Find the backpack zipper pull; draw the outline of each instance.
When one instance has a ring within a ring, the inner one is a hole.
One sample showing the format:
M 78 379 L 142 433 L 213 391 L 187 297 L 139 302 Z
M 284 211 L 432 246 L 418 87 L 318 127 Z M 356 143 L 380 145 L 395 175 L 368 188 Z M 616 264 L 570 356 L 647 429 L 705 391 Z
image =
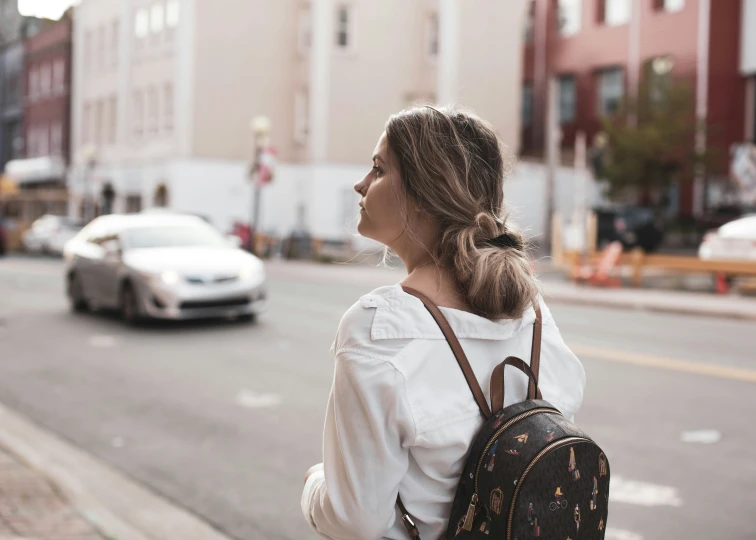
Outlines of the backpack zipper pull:
M 471 500 L 467 513 L 464 520 L 462 529 L 468 532 L 472 530 L 475 513 L 477 507 L 478 497 L 477 493 L 474 493 Z

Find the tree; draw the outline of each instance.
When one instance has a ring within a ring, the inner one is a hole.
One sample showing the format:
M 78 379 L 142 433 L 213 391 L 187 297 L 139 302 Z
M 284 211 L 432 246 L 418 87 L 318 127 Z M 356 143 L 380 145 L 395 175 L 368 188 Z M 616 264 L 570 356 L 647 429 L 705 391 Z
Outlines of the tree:
M 670 75 L 660 76 L 649 66 L 637 99 L 625 101 L 620 107 L 618 114 L 604 119 L 603 126 L 606 137 L 606 149 L 601 164 L 601 178 L 609 182 L 609 196 L 615 198 L 631 190 L 656 206 L 661 206 L 670 186 L 692 181 L 697 167 L 709 165 L 712 153 L 700 154 L 695 151 L 695 143 L 698 127 L 695 112 L 695 102 L 690 84 L 686 80 L 673 79 Z M 631 122 L 633 116 L 638 122 Z

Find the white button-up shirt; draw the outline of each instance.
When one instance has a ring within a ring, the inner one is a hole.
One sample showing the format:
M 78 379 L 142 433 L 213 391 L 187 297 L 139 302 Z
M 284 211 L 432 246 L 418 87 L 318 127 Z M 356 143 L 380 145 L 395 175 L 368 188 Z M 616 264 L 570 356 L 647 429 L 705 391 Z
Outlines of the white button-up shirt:
M 421 301 L 394 285 L 378 289 L 363 297 L 346 312 L 340 324 L 331 352 L 335 359 L 334 379 L 326 414 L 323 447 L 323 465 L 308 478 L 300 503 L 306 520 L 321 538 L 375 540 L 381 538 L 405 540 L 409 538 L 395 505 L 398 492 L 425 540 L 436 539 L 444 534 L 455 492 L 470 446 L 484 421 L 462 372 L 442 332 Z M 461 310 L 440 308 L 459 339 L 483 391 L 489 395 L 490 378 L 495 366 L 511 355 L 529 362 L 535 310 L 530 308 L 521 319 L 492 321 Z M 543 327 L 539 385 L 544 398 L 572 419 L 582 403 L 585 375 L 581 363 L 565 344 L 548 309 L 542 301 Z M 526 399 L 527 377 L 514 368 L 505 369 L 505 406 Z

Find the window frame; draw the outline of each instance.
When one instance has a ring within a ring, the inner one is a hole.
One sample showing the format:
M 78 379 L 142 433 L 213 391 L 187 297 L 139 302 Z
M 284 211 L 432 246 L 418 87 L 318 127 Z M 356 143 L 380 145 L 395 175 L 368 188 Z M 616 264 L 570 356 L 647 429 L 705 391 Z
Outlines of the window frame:
M 625 68 L 622 66 L 610 66 L 596 71 L 596 98 L 597 96 L 596 110 L 597 116 L 600 118 L 613 115 L 617 113 L 621 105 L 622 101 L 627 96 L 627 77 Z M 620 83 L 621 92 L 617 99 L 617 105 L 614 111 L 610 111 L 604 106 L 607 100 L 603 91 L 605 78 L 612 73 L 617 73 L 621 74 L 621 85 Z
M 346 2 L 338 2 L 334 7 L 334 16 L 335 22 L 333 38 L 333 47 L 336 52 L 343 54 L 353 53 L 356 49 L 356 29 L 357 9 L 354 3 Z M 347 10 L 346 33 L 346 45 L 340 45 L 340 39 L 342 32 L 341 26 L 342 22 L 341 17 L 342 10 Z
M 560 125 L 566 125 L 574 123 L 577 119 L 578 107 L 578 94 L 577 87 L 578 83 L 576 75 L 573 73 L 564 73 L 557 76 L 558 100 L 558 119 Z M 572 85 L 571 115 L 567 118 L 563 116 L 565 101 L 564 102 L 563 82 L 570 81 Z

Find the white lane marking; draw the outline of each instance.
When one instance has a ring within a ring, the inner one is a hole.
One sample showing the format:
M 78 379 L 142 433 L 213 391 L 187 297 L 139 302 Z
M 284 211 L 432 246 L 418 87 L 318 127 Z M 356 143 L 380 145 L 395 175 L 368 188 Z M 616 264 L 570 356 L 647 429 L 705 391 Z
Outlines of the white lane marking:
M 650 507 L 659 506 L 683 507 L 683 502 L 679 495 L 677 488 L 652 484 L 638 481 L 627 480 L 621 477 L 612 477 L 610 483 L 610 501 Z
M 722 433 L 716 430 L 699 430 L 695 431 L 689 431 L 681 433 L 680 438 L 681 441 L 686 443 L 705 444 L 714 444 L 718 442 L 722 439 Z
M 110 348 L 114 347 L 116 343 L 116 339 L 112 336 L 108 335 L 94 335 L 89 338 L 89 345 L 94 348 Z
M 274 408 L 280 405 L 282 400 L 281 396 L 273 393 L 258 393 L 245 389 L 238 393 L 235 399 L 236 404 L 242 407 L 249 408 Z
M 605 535 L 605 540 L 643 540 L 643 537 L 641 535 L 628 531 L 620 529 L 607 528 Z

